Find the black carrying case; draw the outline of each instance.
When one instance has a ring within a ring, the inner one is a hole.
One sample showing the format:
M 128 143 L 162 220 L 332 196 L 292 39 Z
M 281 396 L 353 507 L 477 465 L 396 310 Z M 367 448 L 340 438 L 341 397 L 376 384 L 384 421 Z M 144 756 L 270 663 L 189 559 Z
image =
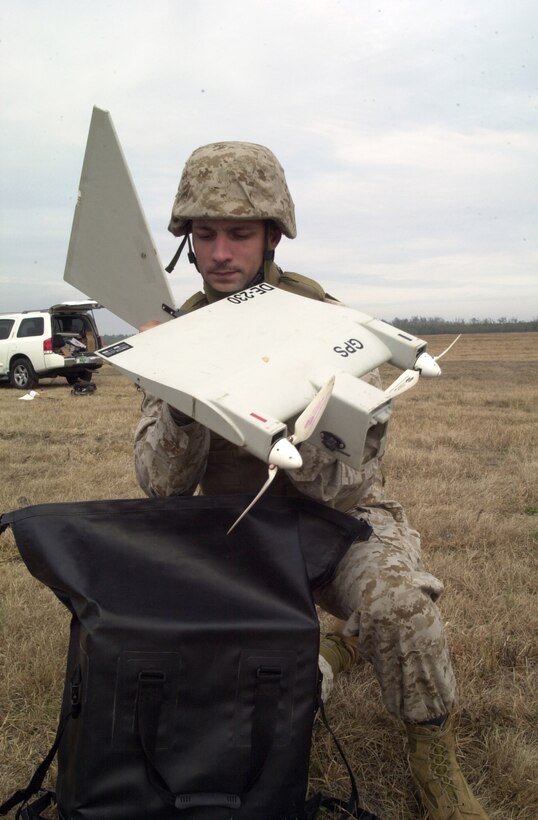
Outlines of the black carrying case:
M 182 497 L 39 505 L 3 515 L 0 525 L 12 527 L 20 553 L 32 575 L 49 587 L 73 614 L 58 746 L 57 804 L 61 820 L 293 820 L 304 815 L 312 725 L 315 713 L 318 672 L 319 626 L 311 591 L 328 582 L 353 539 L 369 537 L 369 525 L 319 504 L 301 499 L 266 498 L 261 501 L 229 536 L 225 533 L 250 499 L 240 496 Z

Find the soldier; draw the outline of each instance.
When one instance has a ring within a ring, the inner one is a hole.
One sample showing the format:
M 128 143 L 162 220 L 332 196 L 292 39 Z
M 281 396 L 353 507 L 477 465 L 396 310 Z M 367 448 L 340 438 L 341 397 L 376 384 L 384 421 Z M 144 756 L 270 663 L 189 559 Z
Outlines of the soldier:
M 280 471 L 268 492 L 279 495 L 303 495 L 357 517 L 366 518 L 374 530 L 368 542 L 356 542 L 339 565 L 335 579 L 318 593 L 317 604 L 343 622 L 339 633 L 322 637 L 320 659 L 326 698 L 333 676 L 361 658 L 372 662 L 387 710 L 404 723 L 409 743 L 409 764 L 421 799 L 432 820 L 487 818 L 472 793 L 456 761 L 452 714 L 455 703 L 455 682 L 447 644 L 436 602 L 444 586 L 422 567 L 419 534 L 410 527 L 401 505 L 384 497 L 379 454 L 369 458 L 358 472 L 306 442 L 301 445 L 302 468 L 292 471 Z M 274 262 L 274 252 L 283 234 L 292 240 L 296 235 L 294 207 L 280 163 L 266 147 L 249 143 L 221 142 L 198 148 L 185 163 L 168 230 L 189 242 L 189 258 L 201 275 L 204 289 L 184 303 L 183 310 L 194 310 L 262 281 L 313 300 L 334 301 L 317 282 L 294 273 L 284 273 Z M 135 464 L 138 481 L 146 494 L 165 496 L 193 493 L 197 489 L 204 494 L 255 493 L 266 478 L 266 465 L 160 400 L 146 394 L 135 440 Z M 379 374 L 371 373 L 366 379 L 380 387 Z

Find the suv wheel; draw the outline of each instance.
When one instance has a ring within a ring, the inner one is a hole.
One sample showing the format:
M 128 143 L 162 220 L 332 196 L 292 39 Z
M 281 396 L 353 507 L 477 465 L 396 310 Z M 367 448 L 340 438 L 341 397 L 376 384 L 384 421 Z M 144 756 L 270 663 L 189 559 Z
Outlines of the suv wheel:
M 28 390 L 37 386 L 38 382 L 38 378 L 29 360 L 25 358 L 19 358 L 14 360 L 9 371 L 10 382 L 13 387 L 23 390 Z
M 89 382 L 92 380 L 92 371 L 88 370 L 84 370 L 79 372 L 76 374 L 72 374 L 66 375 L 66 379 L 68 384 L 73 385 L 80 381 L 84 381 Z

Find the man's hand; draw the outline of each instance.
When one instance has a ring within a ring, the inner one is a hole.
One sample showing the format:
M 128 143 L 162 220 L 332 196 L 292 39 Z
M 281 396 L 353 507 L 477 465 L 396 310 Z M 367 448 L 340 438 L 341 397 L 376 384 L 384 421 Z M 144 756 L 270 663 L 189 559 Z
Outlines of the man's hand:
M 139 332 L 143 332 L 157 326 L 161 324 L 162 323 L 158 320 L 151 320 L 139 326 L 138 330 Z

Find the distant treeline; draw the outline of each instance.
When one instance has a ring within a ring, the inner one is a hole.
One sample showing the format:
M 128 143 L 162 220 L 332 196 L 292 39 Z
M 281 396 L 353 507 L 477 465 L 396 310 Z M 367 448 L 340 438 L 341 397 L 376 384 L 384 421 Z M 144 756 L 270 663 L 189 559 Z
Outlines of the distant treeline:
M 391 324 L 414 335 L 453 334 L 465 333 L 518 332 L 538 332 L 538 318 L 528 321 L 521 321 L 515 318 L 501 317 L 497 319 L 483 319 L 473 318 L 469 320 L 461 319 L 448 320 L 438 317 L 429 317 L 415 316 L 409 319 L 396 317 L 392 320 Z
M 469 320 L 461 319 L 448 320 L 438 317 L 429 317 L 415 316 L 409 319 L 396 317 L 392 320 L 391 324 L 414 335 L 454 334 L 463 333 L 518 332 L 538 332 L 538 318 L 528 321 L 521 321 L 516 318 L 483 319 L 473 318 Z M 103 335 L 102 338 L 104 346 L 116 343 L 124 339 L 126 335 Z

